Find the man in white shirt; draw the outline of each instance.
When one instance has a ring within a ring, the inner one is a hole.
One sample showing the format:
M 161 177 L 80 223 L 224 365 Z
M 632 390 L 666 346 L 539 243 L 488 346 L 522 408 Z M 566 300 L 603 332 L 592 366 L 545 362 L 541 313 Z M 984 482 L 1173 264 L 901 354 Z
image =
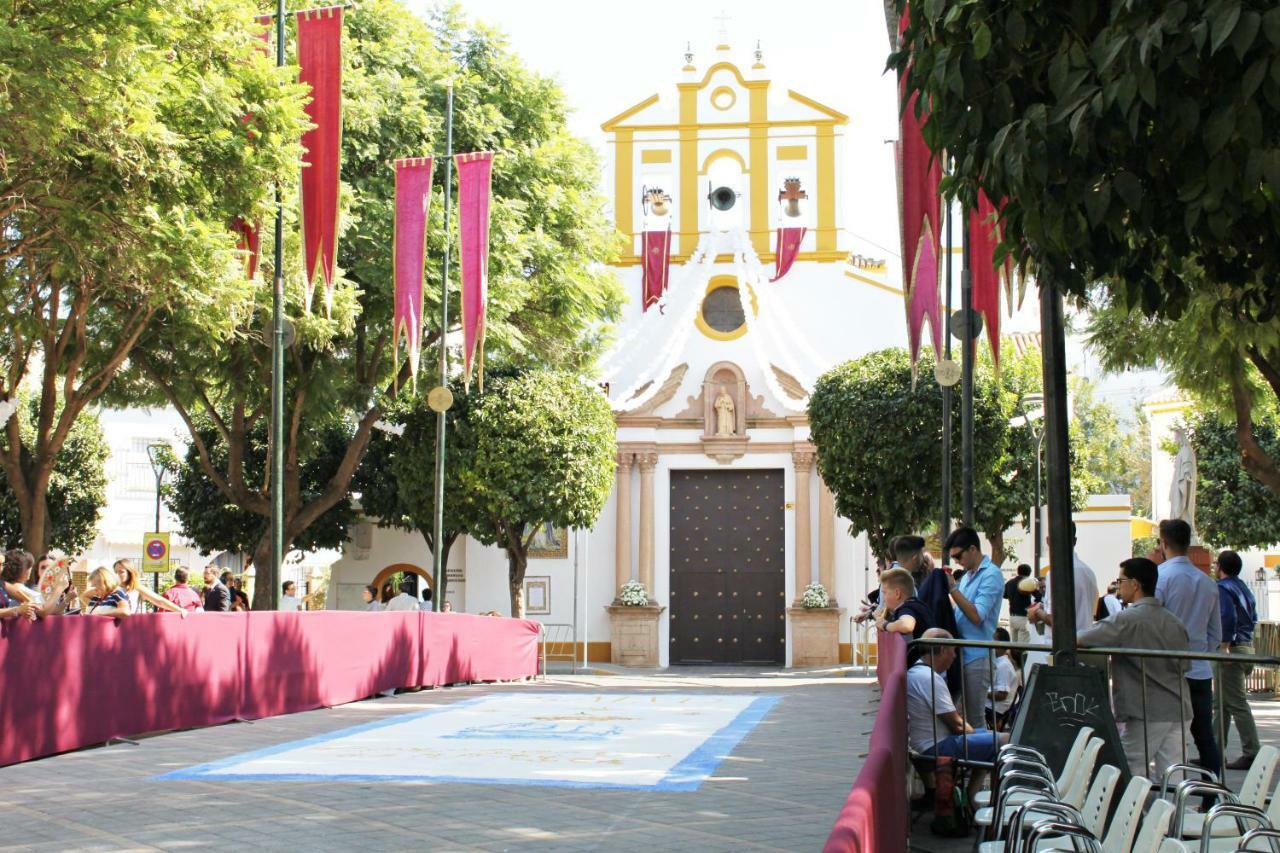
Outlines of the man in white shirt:
M 295 612 L 305 610 L 305 603 L 309 596 L 305 596 L 301 599 L 296 596 L 296 584 L 292 581 L 284 581 L 282 585 L 282 595 L 279 608 L 280 612 Z
M 1077 633 L 1084 630 L 1093 624 L 1098 598 L 1098 587 L 1096 577 L 1092 569 L 1082 561 L 1075 550 L 1076 540 L 1076 525 L 1073 521 L 1070 528 L 1074 575 L 1075 622 Z M 1046 586 L 1046 593 L 1043 605 L 1033 605 L 1028 612 L 1028 620 L 1033 623 L 1042 622 L 1046 625 L 1046 643 L 1051 645 L 1051 634 L 1054 623 L 1052 609 L 1052 589 L 1055 573 L 1051 568 Z M 1046 545 L 1050 545 L 1050 539 L 1046 535 Z
M 414 594 L 416 583 L 412 580 L 404 580 L 399 584 L 400 593 L 387 602 L 385 611 L 419 611 L 418 601 Z
M 986 762 L 993 761 L 999 745 L 1007 743 L 1007 735 L 994 733 L 985 729 L 976 729 L 966 723 L 952 700 L 943 675 L 955 660 L 956 646 L 925 646 L 921 657 L 906 675 L 908 740 L 912 750 L 923 755 L 962 758 Z M 943 629 L 933 628 L 925 632 L 922 639 L 938 638 L 951 639 L 951 634 Z M 974 786 L 981 786 L 975 773 Z

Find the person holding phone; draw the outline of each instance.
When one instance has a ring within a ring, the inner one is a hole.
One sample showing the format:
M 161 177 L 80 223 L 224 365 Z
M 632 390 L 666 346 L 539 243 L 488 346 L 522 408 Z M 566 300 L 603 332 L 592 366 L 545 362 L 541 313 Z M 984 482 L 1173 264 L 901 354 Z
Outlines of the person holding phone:
M 66 594 L 45 597 L 40 591 L 35 570 L 36 562 L 30 553 L 18 548 L 6 553 L 2 575 L 4 588 L 8 596 L 16 601 L 30 603 L 34 609 L 33 618 L 42 618 L 63 613 L 67 608 L 69 602 Z

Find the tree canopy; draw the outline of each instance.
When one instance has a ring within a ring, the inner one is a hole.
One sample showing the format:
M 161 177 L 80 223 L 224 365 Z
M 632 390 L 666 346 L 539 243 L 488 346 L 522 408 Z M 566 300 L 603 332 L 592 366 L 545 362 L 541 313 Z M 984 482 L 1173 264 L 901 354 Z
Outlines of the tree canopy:
M 289 201 L 286 250 L 287 314 L 299 333 L 286 358 L 285 529 L 286 548 L 346 496 L 377 421 L 383 418 L 396 386 L 409 384 L 406 359 L 394 376 L 391 347 L 394 158 L 441 153 L 446 81 L 455 84 L 455 151 L 495 150 L 486 344 L 491 362 L 583 368 L 595 356 L 621 301 L 621 287 L 603 265 L 617 245 L 597 191 L 598 162 L 590 147 L 567 132 L 565 99 L 555 82 L 529 71 L 492 30 L 466 22 L 454 8 L 438 11 L 427 24 L 392 0 L 369 0 L 352 8 L 345 18 L 343 89 L 342 209 L 338 259 L 340 278 L 331 316 L 304 307 L 296 230 L 295 181 L 284 190 Z M 265 518 L 270 514 L 267 482 L 249 477 L 244 464 L 257 427 L 267 416 L 270 355 L 263 329 L 269 315 L 270 287 L 255 289 L 255 311 L 240 317 L 234 339 L 200 346 L 177 329 L 160 330 L 144 339 L 140 370 L 188 421 L 202 470 L 226 501 Z M 333 419 L 352 425 L 345 451 L 323 487 L 309 491 L 301 486 L 308 453 L 305 432 Z M 443 189 L 437 176 L 428 233 L 424 348 L 436 343 L 443 246 Z M 215 462 L 196 422 L 208 416 L 229 451 L 222 464 Z M 264 535 L 253 550 L 258 572 L 269 572 L 270 539 Z M 275 582 L 260 573 L 258 606 L 267 606 Z M 456 279 L 450 283 L 450 315 L 458 319 Z M 422 382 L 432 382 L 428 350 Z M 271 240 L 263 248 L 264 262 L 272 258 Z M 274 273 L 266 262 L 264 279 Z
M 1255 320 L 1273 318 L 1280 307 L 1280 240 L 1280 8 L 1268 0 L 1136 0 L 1129 2 L 989 3 L 916 0 L 901 44 L 888 60 L 928 113 L 923 133 L 932 151 L 954 157 L 954 173 L 944 186 L 972 206 L 979 189 L 1003 204 L 1003 248 L 1080 297 L 1091 283 L 1102 280 L 1121 303 L 1176 317 L 1206 280 L 1222 287 L 1231 314 Z
M 19 512 L 25 548 L 44 550 L 51 477 L 82 411 L 109 390 L 141 337 L 157 325 L 182 324 L 201 342 L 224 337 L 244 314 L 250 293 L 228 224 L 235 216 L 262 213 L 274 180 L 295 168 L 302 125 L 301 91 L 256 48 L 255 6 L 247 0 L 69 0 L 60 3 L 13 3 L 0 30 L 0 338 L 0 397 L 13 398 L 21 387 L 32 387 L 37 408 L 20 410 L 0 438 L 0 462 Z
M 57 457 L 50 477 L 46 499 L 45 536 L 46 550 L 54 548 L 73 554 L 88 548 L 96 538 L 100 513 L 107 500 L 106 462 L 110 454 L 97 414 L 91 410 L 84 412 L 75 420 Z M 7 478 L 0 478 L 0 540 L 6 548 L 25 547 L 20 508 Z M 34 399 L 25 399 L 22 404 L 28 409 L 23 423 L 24 441 L 31 446 L 38 416 L 38 405 Z

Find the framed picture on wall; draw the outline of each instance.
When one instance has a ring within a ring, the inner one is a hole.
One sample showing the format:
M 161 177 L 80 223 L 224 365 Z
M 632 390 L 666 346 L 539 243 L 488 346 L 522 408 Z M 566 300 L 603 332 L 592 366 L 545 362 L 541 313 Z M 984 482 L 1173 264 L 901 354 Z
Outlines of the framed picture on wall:
M 525 611 L 527 615 L 550 615 L 549 586 L 550 580 L 549 576 L 536 576 L 534 577 L 526 577 L 524 583 Z
M 548 524 L 543 524 L 537 531 L 530 542 L 528 553 L 528 558 L 567 558 L 568 544 L 567 528 L 558 528 Z

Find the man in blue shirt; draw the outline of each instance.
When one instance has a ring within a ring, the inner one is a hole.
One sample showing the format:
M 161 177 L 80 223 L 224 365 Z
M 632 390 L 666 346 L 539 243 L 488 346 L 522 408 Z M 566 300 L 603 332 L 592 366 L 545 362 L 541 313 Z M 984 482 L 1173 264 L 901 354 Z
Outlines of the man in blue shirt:
M 978 535 L 971 527 L 960 527 L 951 533 L 944 546 L 951 560 L 965 570 L 964 577 L 958 585 L 950 576 L 949 593 L 953 606 L 953 612 L 960 639 L 990 641 L 994 638 L 1003 599 L 1004 579 L 998 567 L 982 552 Z M 985 722 L 985 706 L 993 679 L 991 650 L 978 648 L 963 648 L 963 712 L 966 721 L 975 728 L 981 728 Z
M 1157 596 L 1168 610 L 1176 616 L 1187 630 L 1190 652 L 1218 652 L 1223 641 L 1218 589 L 1213 580 L 1193 565 L 1187 557 L 1191 539 L 1191 528 L 1185 520 L 1169 519 L 1160 522 L 1159 529 L 1160 550 L 1165 558 L 1159 565 Z M 1192 661 L 1186 680 L 1192 706 L 1191 733 L 1199 753 L 1198 765 L 1217 771 L 1221 764 L 1221 756 L 1213 728 L 1213 711 L 1212 668 L 1208 661 Z
M 1218 555 L 1217 563 L 1219 574 L 1218 586 L 1222 636 L 1230 654 L 1254 655 L 1253 632 L 1257 619 L 1256 599 L 1247 586 L 1239 577 L 1242 567 L 1241 557 L 1234 550 L 1224 550 Z M 1229 737 L 1230 724 L 1233 719 L 1240 732 L 1242 756 L 1226 764 L 1229 769 L 1249 769 L 1260 747 L 1257 730 L 1247 698 L 1246 680 L 1252 670 L 1252 665 L 1247 663 L 1227 663 L 1221 665 L 1218 689 L 1222 692 L 1221 707 L 1226 719 L 1220 723 L 1221 731 Z M 1215 723 L 1215 731 L 1219 730 L 1219 725 Z

